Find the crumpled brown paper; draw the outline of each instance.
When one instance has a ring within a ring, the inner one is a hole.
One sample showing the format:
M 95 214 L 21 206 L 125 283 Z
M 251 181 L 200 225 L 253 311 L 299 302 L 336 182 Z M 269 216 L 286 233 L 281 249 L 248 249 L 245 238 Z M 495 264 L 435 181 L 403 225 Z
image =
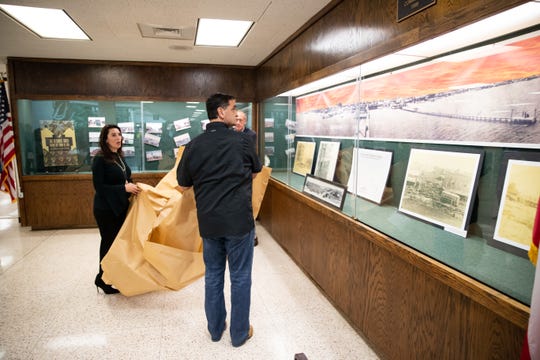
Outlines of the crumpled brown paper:
M 131 296 L 164 289 L 178 290 L 186 286 L 203 275 L 205 270 L 202 253 L 202 240 L 199 233 L 193 188 L 181 193 L 176 180 L 176 171 L 183 149 L 181 147 L 174 168 L 154 187 L 140 183 L 136 184 L 143 190 L 132 199 L 127 217 L 111 248 L 101 263 L 104 272 L 103 279 L 106 283 L 111 284 L 126 296 Z M 258 214 L 270 175 L 272 169 L 264 167 L 253 182 L 253 194 L 252 198 L 254 217 Z

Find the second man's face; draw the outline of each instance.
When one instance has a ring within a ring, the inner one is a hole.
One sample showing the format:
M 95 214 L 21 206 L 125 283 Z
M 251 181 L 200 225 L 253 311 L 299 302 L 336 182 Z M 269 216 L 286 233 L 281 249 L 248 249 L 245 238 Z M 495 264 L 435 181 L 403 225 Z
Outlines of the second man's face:
M 232 127 L 235 126 L 236 122 L 236 116 L 237 112 L 236 105 L 236 101 L 234 100 L 229 100 L 229 105 L 224 109 L 223 114 L 223 120 L 228 127 Z

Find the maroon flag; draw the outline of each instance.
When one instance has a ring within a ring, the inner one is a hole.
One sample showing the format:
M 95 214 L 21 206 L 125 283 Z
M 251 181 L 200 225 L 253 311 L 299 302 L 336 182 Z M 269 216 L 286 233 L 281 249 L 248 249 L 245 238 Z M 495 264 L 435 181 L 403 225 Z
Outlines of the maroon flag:
M 0 182 L 0 190 L 9 194 L 12 202 L 15 202 L 17 195 L 16 181 L 15 162 L 15 151 L 14 136 L 8 99 L 4 80 L 0 80 L 0 163 L 1 167 Z

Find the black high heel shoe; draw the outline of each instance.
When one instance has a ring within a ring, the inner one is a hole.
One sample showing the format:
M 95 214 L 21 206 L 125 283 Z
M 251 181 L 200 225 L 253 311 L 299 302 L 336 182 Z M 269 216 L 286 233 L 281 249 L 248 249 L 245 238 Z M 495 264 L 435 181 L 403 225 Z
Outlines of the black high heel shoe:
M 97 292 L 99 293 L 99 289 L 100 289 L 106 294 L 115 294 L 119 293 L 119 290 L 114 288 L 110 285 L 107 284 L 102 280 L 100 275 L 98 274 L 95 279 L 95 283 Z

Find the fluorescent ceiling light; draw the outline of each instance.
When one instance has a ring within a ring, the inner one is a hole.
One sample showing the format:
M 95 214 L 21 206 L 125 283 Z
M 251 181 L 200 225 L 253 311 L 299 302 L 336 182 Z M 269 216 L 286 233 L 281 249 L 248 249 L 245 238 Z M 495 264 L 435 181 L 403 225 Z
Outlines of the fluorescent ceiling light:
M 199 19 L 195 43 L 196 46 L 213 46 L 234 47 L 238 47 L 241 42 L 253 24 L 253 21 L 226 20 L 216 19 L 208 19 L 203 18 Z
M 69 16 L 64 10 L 13 5 L 0 4 L 0 9 L 21 24 L 42 38 L 57 39 L 91 40 Z

